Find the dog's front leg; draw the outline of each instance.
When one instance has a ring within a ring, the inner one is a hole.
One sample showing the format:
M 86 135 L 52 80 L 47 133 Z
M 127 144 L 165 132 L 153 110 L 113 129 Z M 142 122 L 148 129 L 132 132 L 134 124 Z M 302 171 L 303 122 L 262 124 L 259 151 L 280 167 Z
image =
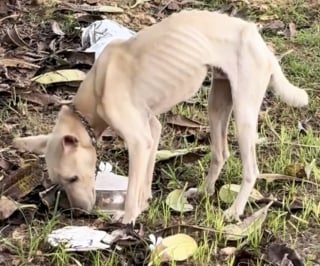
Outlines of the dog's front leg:
M 145 192 L 144 189 L 146 189 L 145 184 L 146 173 L 147 165 L 148 160 L 150 151 L 150 140 L 144 139 L 136 139 L 131 141 L 127 141 L 129 157 L 129 179 L 128 188 L 125 205 L 125 212 L 122 223 L 126 224 L 131 223 L 135 223 L 136 219 L 142 211 L 141 203 L 144 199 Z
M 161 131 L 162 127 L 160 121 L 154 116 L 153 115 L 150 119 L 149 123 L 152 136 L 153 139 L 152 146 L 148 163 L 146 178 L 145 184 L 145 188 L 143 189 L 144 197 L 141 203 L 140 203 L 143 210 L 147 209 L 148 207 L 148 200 L 152 198 L 152 183 L 154 170 L 156 154 L 158 147 L 160 139 Z

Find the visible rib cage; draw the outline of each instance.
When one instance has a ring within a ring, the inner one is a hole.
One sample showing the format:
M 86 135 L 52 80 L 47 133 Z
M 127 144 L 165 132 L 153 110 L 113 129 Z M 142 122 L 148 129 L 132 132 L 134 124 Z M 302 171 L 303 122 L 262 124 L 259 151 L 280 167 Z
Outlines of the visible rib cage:
M 201 33 L 191 28 L 185 28 L 183 29 L 178 29 L 163 35 L 160 43 L 155 43 L 144 52 L 138 60 L 141 62 L 141 67 L 136 75 L 139 88 L 151 89 L 160 93 L 159 97 L 161 97 L 168 93 L 170 90 L 183 85 L 188 80 L 201 68 L 205 67 L 205 57 L 210 53 L 208 49 L 208 41 Z

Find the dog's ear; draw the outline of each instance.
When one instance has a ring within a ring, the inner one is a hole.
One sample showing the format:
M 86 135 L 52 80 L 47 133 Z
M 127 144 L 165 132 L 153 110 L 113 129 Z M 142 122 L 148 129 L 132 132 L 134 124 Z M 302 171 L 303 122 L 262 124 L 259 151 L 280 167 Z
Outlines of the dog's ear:
M 78 147 L 79 143 L 78 137 L 77 136 L 68 134 L 69 135 L 64 135 L 62 139 L 62 143 L 64 151 L 67 152 L 73 150 Z
M 13 147 L 21 151 L 26 151 L 31 152 L 42 155 L 45 154 L 47 143 L 51 135 L 52 134 L 47 134 L 49 135 L 41 135 L 25 137 L 18 137 L 13 139 Z

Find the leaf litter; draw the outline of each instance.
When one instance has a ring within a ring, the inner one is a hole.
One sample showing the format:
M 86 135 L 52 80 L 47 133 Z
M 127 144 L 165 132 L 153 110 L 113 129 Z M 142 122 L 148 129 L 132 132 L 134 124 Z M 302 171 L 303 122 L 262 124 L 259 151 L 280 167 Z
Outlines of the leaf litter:
M 26 56 L 27 52 L 23 52 L 23 56 L 20 57 L 15 54 L 9 57 L 4 58 L 6 59 L 13 60 L 18 60 L 16 61 L 4 61 L 3 66 L 8 69 L 9 75 L 14 83 L 10 83 L 14 85 L 16 80 L 12 74 L 15 70 L 16 67 L 19 72 L 23 68 L 28 71 L 33 69 L 38 71 L 31 74 L 30 79 L 37 76 L 47 73 L 53 72 L 61 70 L 59 65 L 61 61 L 57 60 L 57 62 L 50 62 L 48 54 L 39 54 L 38 59 L 40 61 L 35 62 L 26 60 Z M 9 28 L 5 31 L 6 37 L 6 44 L 16 47 L 16 49 L 25 49 L 25 51 L 36 52 L 35 42 L 32 41 L 31 38 L 26 38 L 24 34 L 23 29 L 19 25 L 15 25 Z M 88 20 L 92 19 L 98 13 L 102 15 L 104 13 L 116 13 L 120 14 L 124 12 L 125 9 L 119 8 L 115 5 L 114 7 L 109 7 L 99 3 L 99 1 L 89 4 L 98 4 L 98 6 L 91 7 L 88 5 L 70 5 L 68 2 L 68 7 L 75 12 L 78 12 L 72 14 L 75 19 L 77 14 L 82 14 L 82 16 L 86 16 Z M 261 211 L 260 213 L 250 216 L 240 224 L 236 226 L 241 227 L 241 231 L 240 235 L 248 235 L 252 229 L 249 228 L 262 228 L 263 221 L 264 221 L 267 210 Z M 178 156 L 189 154 L 188 153 L 187 149 L 183 149 L 171 150 L 169 151 L 164 149 L 164 150 L 157 152 L 160 159 L 159 161 L 165 162 L 171 158 L 175 158 Z M 301 179 L 302 183 L 304 180 L 308 182 L 310 174 L 310 169 L 305 165 L 303 171 L 301 166 L 299 171 L 296 170 L 300 167 L 295 166 L 294 165 L 293 176 L 287 181 L 294 180 L 298 181 Z M 53 22 L 50 35 L 46 35 L 48 39 L 57 37 L 57 35 L 66 39 L 71 38 L 66 33 L 60 23 L 61 20 L 56 19 L 56 21 L 59 21 L 59 24 L 54 23 Z M 276 17 L 267 15 L 268 16 L 261 16 L 260 19 L 268 23 L 275 23 L 270 25 L 266 24 L 269 29 L 279 31 L 283 31 L 283 25 L 280 20 Z M 201 125 L 198 125 L 198 122 L 192 120 L 190 121 L 183 118 L 181 123 L 178 119 L 174 118 L 172 125 L 177 127 L 181 126 L 187 128 L 192 128 L 195 130 L 201 130 Z M 273 182 L 287 178 L 282 175 L 282 177 L 273 175 L 263 177 L 269 182 Z M 209 228 L 203 228 L 199 226 L 186 225 L 184 226 L 188 227 L 192 230 L 196 230 L 205 231 L 209 232 Z M 38 104 L 43 106 L 47 106 L 46 100 L 31 100 L 28 102 Z M 92 65 L 92 59 L 84 59 L 77 62 L 75 61 L 71 64 L 80 64 L 85 61 L 88 66 Z M 289 31 L 289 37 L 293 39 L 296 34 L 294 30 L 294 25 L 290 24 Z M 74 53 L 76 55 L 82 52 L 78 50 L 79 46 L 75 45 L 74 47 L 72 42 L 68 42 L 76 49 L 70 49 L 70 53 Z M 20 204 L 19 202 L 15 202 L 10 199 L 4 198 L 5 202 L 8 202 L 8 206 L 16 206 Z M 186 191 L 180 190 L 178 194 L 180 199 L 186 199 Z M 52 43 L 56 45 L 55 50 L 61 54 L 59 50 L 59 40 Z M 36 98 L 36 97 L 32 95 L 36 88 L 33 87 L 29 90 L 30 92 L 28 96 Z M 55 82 L 44 83 L 40 85 L 53 85 L 55 94 L 56 91 L 54 86 Z M 162 13 L 170 10 L 168 2 L 166 6 Z M 289 256 L 282 256 L 281 263 L 286 259 L 290 259 Z M 5 85 L 8 84 L 1 84 L 6 91 L 11 93 Z M 143 5 L 139 6 L 136 6 L 135 10 L 140 10 Z M 63 81 L 57 81 L 60 82 L 69 82 L 68 77 Z M 41 91 L 40 94 L 38 90 L 39 95 L 47 95 Z M 35 184 L 31 181 L 29 185 L 33 186 Z M 83 70 L 77 69 L 85 73 L 87 69 Z M 18 94 L 23 95 L 19 90 L 17 90 Z M 28 194 L 26 191 L 20 195 Z M 62 7 L 61 6 L 57 6 L 57 10 Z M 260 197 L 259 194 L 255 194 L 258 198 Z M 211 228 L 212 234 L 215 230 Z M 178 3 L 178 5 L 183 5 L 183 3 Z M 32 82 L 30 86 L 35 86 Z M 2 180 L 5 180 L 6 176 L 4 176 Z M 255 5 L 255 3 L 251 3 L 249 4 Z M 47 49 L 46 52 L 51 53 Z M 166 254 L 164 257 L 168 259 Z M 66 62 L 70 59 L 66 59 L 65 62 Z M 195 150 L 196 152 L 198 147 L 196 147 Z M 55 103 L 59 103 L 59 99 L 58 101 Z M 155 246 L 161 242 L 155 244 Z M 27 87 L 29 88 L 29 83 Z M 7 199 L 10 201 L 5 201 Z M 173 236 L 175 234 L 170 234 Z M 208 150 L 208 147 L 205 149 Z M 259 7 L 260 9 L 263 7 Z M 27 98 L 27 96 L 23 97 Z M 183 197 L 179 196 L 183 195 Z M 230 250 L 234 250 L 234 248 Z M 172 5 L 175 8 L 177 8 Z

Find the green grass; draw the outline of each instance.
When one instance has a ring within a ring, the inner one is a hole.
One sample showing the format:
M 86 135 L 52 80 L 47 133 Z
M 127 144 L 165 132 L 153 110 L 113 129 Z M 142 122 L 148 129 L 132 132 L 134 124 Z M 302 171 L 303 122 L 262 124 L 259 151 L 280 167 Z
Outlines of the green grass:
M 181 265 L 234 265 L 235 256 L 221 257 L 219 253 L 220 249 L 233 244 L 239 249 L 244 249 L 255 255 L 253 265 L 265 265 L 261 259 L 265 240 L 265 232 L 270 232 L 275 237 L 304 255 L 307 265 L 314 265 L 314 260 L 320 260 L 319 232 L 320 228 L 320 192 L 318 187 L 305 183 L 276 181 L 269 184 L 259 179 L 255 187 L 266 197 L 271 194 L 287 206 L 298 200 L 305 208 L 288 218 L 285 209 L 270 208 L 263 229 L 252 234 L 246 239 L 235 244 L 228 243 L 221 232 L 225 226 L 222 214 L 226 206 L 217 196 L 211 197 L 207 195 L 191 201 L 195 208 L 191 213 L 179 214 L 173 213 L 165 203 L 165 198 L 171 190 L 184 188 L 186 182 L 193 185 L 202 185 L 210 162 L 210 152 L 197 161 L 189 164 L 180 158 L 157 164 L 154 182 L 154 197 L 149 209 L 139 217 L 138 222 L 144 224 L 145 235 L 175 224 L 187 224 L 213 228 L 216 232 L 205 231 L 188 233 L 195 237 L 200 246 L 191 259 Z M 309 26 L 299 30 L 293 40 L 270 33 L 264 39 L 273 43 L 277 53 L 281 54 L 293 48 L 292 53 L 284 57 L 281 63 L 289 79 L 295 84 L 307 89 L 311 101 L 308 108 L 296 109 L 287 106 L 272 95 L 267 96 L 270 102 L 261 114 L 259 121 L 259 137 L 267 140 L 257 145 L 257 159 L 261 173 L 284 173 L 286 166 L 296 163 L 311 163 L 315 158 L 316 166 L 320 166 L 319 112 L 320 96 L 319 90 L 320 48 L 320 23 L 316 22 L 315 11 L 307 8 L 303 1 L 296 1 L 291 5 L 271 4 L 264 15 L 276 15 L 286 23 L 295 22 L 297 26 Z M 10 234 L 5 238 L 0 239 L 0 244 L 8 249 L 20 265 L 44 265 L 52 261 L 52 265 L 119 265 L 123 259 L 136 257 L 135 249 L 126 248 L 126 253 L 115 251 L 100 251 L 81 254 L 66 252 L 62 247 L 57 249 L 51 248 L 46 243 L 47 234 L 53 229 L 72 224 L 93 224 L 90 220 L 66 219 L 62 213 L 42 220 L 26 221 L 26 226 L 21 229 L 23 239 L 16 239 Z M 1 114 L 1 120 L 4 124 L 10 116 L 19 115 L 20 125 L 14 129 L 13 135 L 22 135 L 22 127 L 35 134 L 49 131 L 47 123 L 53 124 L 52 115 L 34 110 L 25 102 L 14 97 L 4 103 Z M 217 190 L 222 184 L 229 183 L 240 184 L 242 170 L 238 146 L 236 139 L 234 121 L 231 120 L 229 136 L 230 157 L 221 174 L 217 186 Z M 194 98 L 198 104 L 181 104 L 173 108 L 172 112 L 183 115 L 207 125 L 207 89 L 202 89 Z M 197 139 L 201 132 L 195 132 L 195 142 L 190 143 L 174 128 L 165 124 L 165 115 L 160 118 L 163 123 L 163 130 L 160 148 L 165 149 L 192 148 L 200 145 Z M 104 158 L 116 163 L 115 172 L 122 174 L 127 172 L 127 154 L 122 147 L 118 148 L 119 139 L 115 139 L 112 143 L 106 143 Z M 307 136 L 300 135 L 297 125 L 299 121 L 306 121 L 311 128 Z M 76 22 L 68 14 L 62 25 L 64 30 L 71 32 Z M 258 19 L 261 14 L 256 9 L 242 4 L 241 8 L 246 9 L 251 19 Z M 310 177 L 310 181 L 320 184 L 320 171 L 316 169 Z M 227 1 L 206 1 L 211 8 L 218 8 Z M 246 207 L 246 215 L 250 215 L 258 207 L 252 203 Z M 110 221 L 108 217 L 100 216 L 100 221 L 107 226 Z M 31 17 L 31 22 L 39 22 L 39 18 L 34 13 Z M 46 14 L 51 19 L 54 15 L 49 9 Z M 108 144 L 113 146 L 115 150 L 110 151 Z M 18 226 L 13 226 L 13 230 L 17 230 Z

